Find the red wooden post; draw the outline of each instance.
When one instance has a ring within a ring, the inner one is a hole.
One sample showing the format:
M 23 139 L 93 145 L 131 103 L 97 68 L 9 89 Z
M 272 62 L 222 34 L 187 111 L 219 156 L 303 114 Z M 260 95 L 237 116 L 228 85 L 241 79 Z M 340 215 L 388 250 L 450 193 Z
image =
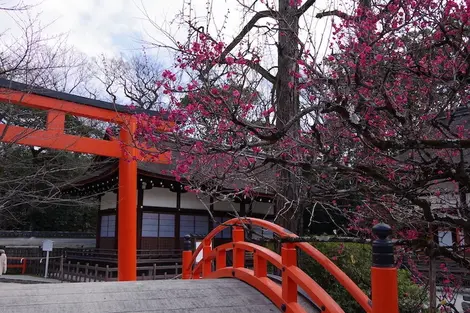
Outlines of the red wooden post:
M 191 277 L 191 270 L 192 250 L 192 244 L 190 235 L 186 235 L 184 238 L 184 249 L 182 257 L 182 279 L 190 279 Z
M 245 263 L 245 251 L 241 249 L 235 248 L 233 250 L 233 267 L 236 268 L 240 267 L 244 267 Z M 244 240 L 244 230 L 243 228 L 239 226 L 234 226 L 232 232 L 232 239 L 234 243 L 239 242 L 243 242 Z
M 372 300 L 372 313 L 399 313 L 398 298 L 398 291 L 397 270 L 394 264 L 394 252 L 393 243 L 388 238 L 392 233 L 391 228 L 389 225 L 381 223 L 374 226 L 373 229 L 373 233 L 379 238 L 373 242 L 373 266 L 371 270 Z
M 200 267 L 196 267 L 194 270 L 194 272 L 192 274 L 191 278 L 194 279 L 201 279 L 201 269 Z
M 283 267 L 282 278 L 282 296 L 285 302 L 288 303 L 293 302 L 297 302 L 297 296 L 298 294 L 297 285 L 294 280 L 287 275 L 286 268 L 292 266 L 297 266 L 297 252 L 295 246 L 291 243 L 283 243 L 281 250 L 281 255 Z
M 202 276 L 203 278 L 207 276 L 211 273 L 212 269 L 212 263 L 211 261 L 207 259 L 205 259 L 209 257 L 212 251 L 211 242 L 210 240 L 204 239 L 202 243 L 203 245 L 203 258 L 202 263 L 203 261 Z
M 27 259 L 25 258 L 23 258 L 22 261 L 22 274 L 24 275 L 26 272 L 27 263 Z
M 226 267 L 226 251 L 221 249 L 217 251 L 216 262 L 216 269 L 218 270 L 223 268 Z
M 268 276 L 267 275 L 267 260 L 262 257 L 255 251 L 254 254 L 254 274 L 255 276 L 260 278 Z
M 124 145 L 119 163 L 118 216 L 118 281 L 135 281 L 137 273 L 137 206 L 137 163 L 135 159 L 136 155 L 136 149 L 133 145 L 133 135 L 136 129 L 136 121 L 130 117 L 128 123 L 121 125 L 120 135 L 120 139 L 123 145 Z

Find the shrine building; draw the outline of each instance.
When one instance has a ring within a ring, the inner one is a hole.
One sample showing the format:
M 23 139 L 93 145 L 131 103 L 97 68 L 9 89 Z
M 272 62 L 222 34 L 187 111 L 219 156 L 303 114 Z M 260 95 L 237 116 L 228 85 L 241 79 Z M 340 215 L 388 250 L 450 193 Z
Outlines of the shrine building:
M 162 164 L 143 162 L 138 162 L 137 197 L 137 248 L 143 250 L 156 250 L 181 249 L 183 244 L 183 237 L 188 234 L 205 235 L 219 224 L 234 217 L 234 212 L 241 216 L 249 216 L 274 221 L 274 209 L 272 196 L 268 194 L 258 194 L 252 198 L 244 197 L 222 202 L 215 201 L 210 197 L 186 191 L 185 185 L 179 182 L 172 176 L 165 173 L 173 168 L 174 164 Z M 117 211 L 119 199 L 118 191 L 118 159 L 100 160 L 85 176 L 80 178 L 70 187 L 63 192 L 67 194 L 85 196 L 92 196 L 96 195 L 99 199 L 99 211 L 97 225 L 96 247 L 102 249 L 116 249 L 118 228 L 117 217 Z M 231 238 L 231 233 L 229 228 L 216 238 L 216 245 Z M 266 231 L 263 236 L 271 236 Z M 257 233 L 264 232 L 257 229 Z

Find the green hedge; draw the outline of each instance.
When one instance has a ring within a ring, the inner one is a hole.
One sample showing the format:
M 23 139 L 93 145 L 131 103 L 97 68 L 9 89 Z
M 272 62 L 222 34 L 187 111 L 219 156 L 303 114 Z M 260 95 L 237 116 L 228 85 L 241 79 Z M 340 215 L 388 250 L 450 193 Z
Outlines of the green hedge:
M 370 245 L 347 243 L 343 244 L 335 243 L 315 243 L 314 246 L 331 259 L 369 296 L 371 288 L 370 283 L 372 253 Z M 308 274 L 334 298 L 346 313 L 362 313 L 364 311 L 354 299 L 349 294 L 336 280 L 333 276 L 326 271 L 310 257 L 301 255 L 299 264 L 304 271 Z M 404 270 L 398 270 L 400 313 L 419 313 L 426 302 L 427 292 L 422 288 L 414 283 L 411 279 L 409 272 Z

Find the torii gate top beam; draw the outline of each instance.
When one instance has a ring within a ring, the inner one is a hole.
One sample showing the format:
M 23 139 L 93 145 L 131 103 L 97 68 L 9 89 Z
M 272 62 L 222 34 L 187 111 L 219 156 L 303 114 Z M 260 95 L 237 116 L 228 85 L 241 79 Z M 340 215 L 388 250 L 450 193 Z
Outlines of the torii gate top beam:
M 0 78 L 0 100 L 22 105 L 24 106 L 46 110 L 55 110 L 79 116 L 111 122 L 120 122 L 118 116 L 123 115 L 127 116 L 133 114 L 144 113 L 150 115 L 156 115 L 160 113 L 147 110 L 137 109 L 131 110 L 129 106 L 122 105 L 79 96 L 66 93 L 29 85 L 9 80 Z
M 143 113 L 150 115 L 156 115 L 160 113 L 154 111 L 132 110 L 127 106 L 96 100 L 28 85 L 0 78 L 0 102 L 9 103 L 47 111 L 47 123 L 46 129 L 40 130 L 3 124 L 0 123 L 0 141 L 47 148 L 121 158 L 121 147 L 120 142 L 69 135 L 64 133 L 65 118 L 66 114 L 119 124 L 123 128 L 128 128 L 135 113 Z M 144 158 L 156 162 L 169 163 L 169 155 L 163 155 L 160 157 Z

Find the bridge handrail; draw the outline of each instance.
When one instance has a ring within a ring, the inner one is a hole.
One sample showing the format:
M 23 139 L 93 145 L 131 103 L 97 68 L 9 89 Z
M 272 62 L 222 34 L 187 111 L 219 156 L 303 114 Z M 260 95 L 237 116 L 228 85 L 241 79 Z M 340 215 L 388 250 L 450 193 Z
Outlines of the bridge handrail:
M 367 312 L 371 312 L 371 301 L 363 291 L 337 266 L 328 258 L 318 250 L 308 243 L 292 243 L 292 245 L 300 249 L 319 263 L 326 270 L 336 278 L 336 279 Z M 264 220 L 256 218 L 233 218 L 219 225 L 210 232 L 203 240 L 203 244 L 199 245 L 193 254 L 189 267 L 192 268 L 196 263 L 196 258 L 202 250 L 204 246 L 209 246 L 211 241 L 219 233 L 228 227 L 236 226 L 243 227 L 246 225 L 250 225 L 259 226 L 275 233 L 281 237 L 287 237 L 296 238 L 298 236 L 280 226 Z M 200 269 L 195 268 L 195 271 Z M 202 262 L 198 265 L 201 266 Z
M 343 313 L 344 312 L 331 297 L 326 291 L 296 266 L 291 266 L 285 267 L 282 262 L 281 256 L 267 248 L 259 246 L 253 243 L 245 242 L 236 242 L 234 243 L 226 243 L 215 248 L 205 259 L 207 261 L 216 259 L 219 253 L 232 249 L 240 249 L 246 251 L 255 253 L 256 256 L 270 263 L 277 268 L 289 274 L 289 277 L 306 292 L 309 297 L 318 305 L 324 305 L 328 308 L 328 312 Z M 265 268 L 258 268 L 261 266 L 255 266 L 253 273 L 254 276 L 267 277 L 267 273 Z M 196 275 L 201 272 L 203 263 L 201 261 L 193 271 Z M 210 273 L 208 277 L 216 277 L 216 273 Z M 260 275 L 257 271 L 263 271 L 264 273 Z M 276 289 L 280 290 L 276 293 L 282 294 L 282 290 Z M 218 266 L 219 270 L 223 268 Z

